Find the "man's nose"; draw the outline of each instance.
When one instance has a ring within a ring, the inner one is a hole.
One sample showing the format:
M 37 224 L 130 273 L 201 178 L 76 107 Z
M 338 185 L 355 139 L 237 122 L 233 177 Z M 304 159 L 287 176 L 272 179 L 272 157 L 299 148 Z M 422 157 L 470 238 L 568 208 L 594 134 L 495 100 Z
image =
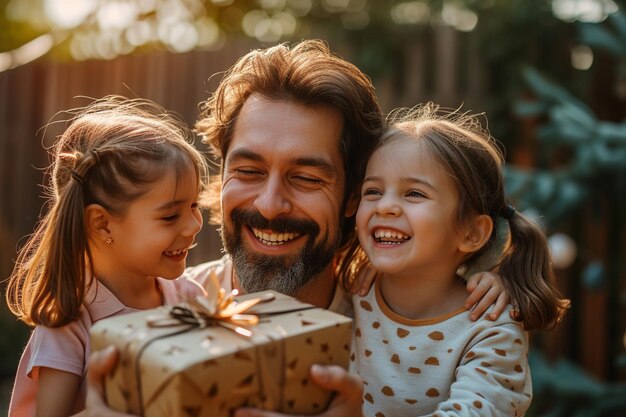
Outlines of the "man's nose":
M 287 188 L 283 182 L 282 178 L 269 176 L 265 182 L 261 185 L 254 203 L 255 207 L 263 217 L 270 220 L 282 215 L 290 212 L 292 208 L 291 202 L 290 202 Z

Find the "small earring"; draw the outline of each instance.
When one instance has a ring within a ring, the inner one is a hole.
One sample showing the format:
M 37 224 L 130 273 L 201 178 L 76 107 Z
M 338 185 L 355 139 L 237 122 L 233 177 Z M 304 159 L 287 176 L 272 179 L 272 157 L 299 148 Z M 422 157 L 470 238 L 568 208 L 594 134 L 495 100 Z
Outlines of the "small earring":
M 111 236 L 107 236 L 104 243 L 108 245 L 111 245 L 113 242 L 113 238 Z

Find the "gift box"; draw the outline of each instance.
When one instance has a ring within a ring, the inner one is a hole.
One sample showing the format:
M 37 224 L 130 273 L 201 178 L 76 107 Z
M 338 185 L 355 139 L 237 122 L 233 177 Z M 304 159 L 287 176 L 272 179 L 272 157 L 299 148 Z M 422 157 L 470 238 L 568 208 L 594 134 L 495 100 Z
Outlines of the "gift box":
M 106 395 L 109 406 L 116 410 L 147 417 L 154 416 L 216 417 L 229 416 L 239 407 L 247 406 L 293 414 L 316 414 L 325 410 L 333 395 L 309 380 L 310 365 L 315 364 L 334 364 L 347 368 L 350 354 L 351 318 L 306 304 L 280 293 L 269 291 L 230 299 L 201 300 L 200 304 L 217 304 L 208 313 L 188 303 L 108 318 L 96 323 L 91 330 L 92 349 L 96 351 L 110 345 L 115 345 L 120 353 L 118 364 L 106 381 Z

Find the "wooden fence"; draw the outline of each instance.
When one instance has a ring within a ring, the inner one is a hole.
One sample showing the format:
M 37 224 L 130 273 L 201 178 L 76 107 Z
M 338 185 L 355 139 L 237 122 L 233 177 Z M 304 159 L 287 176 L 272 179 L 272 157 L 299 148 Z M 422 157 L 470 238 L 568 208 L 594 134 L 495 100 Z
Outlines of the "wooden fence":
M 56 112 L 86 104 L 75 96 L 99 97 L 110 93 L 149 98 L 182 115 L 192 125 L 198 116 L 198 103 L 206 99 L 221 77 L 208 77 L 230 67 L 237 59 L 256 45 L 249 41 L 230 41 L 228 47 L 216 52 L 196 51 L 184 54 L 153 53 L 149 55 L 121 57 L 111 61 L 69 62 L 40 61 L 0 74 L 0 275 L 3 279 L 9 275 L 20 239 L 32 231 L 41 210 L 43 173 L 49 162 L 46 150 L 61 132 L 62 124 L 54 124 L 42 129 Z M 462 54 L 463 40 L 450 29 L 440 29 L 427 40 L 418 40 L 406 45 L 402 83 L 396 81 L 397 74 L 388 74 L 373 80 L 384 109 L 415 104 L 427 100 L 433 100 L 455 108 L 462 103 L 474 111 L 484 111 L 484 99 L 488 93 L 485 81 L 489 74 L 474 54 Z M 609 315 L 624 315 L 623 307 L 617 312 L 606 310 L 607 290 L 581 295 L 575 280 L 578 271 L 564 271 L 565 291 L 588 311 L 596 312 L 594 316 L 572 313 L 561 328 L 545 337 L 544 348 L 553 356 L 568 355 L 595 376 L 609 377 L 607 364 L 613 360 L 609 331 L 624 333 L 623 318 L 619 328 L 608 326 Z M 190 265 L 219 257 L 221 244 L 215 229 L 206 225 L 197 247 L 190 256 Z M 599 242 L 603 242 L 602 231 L 608 227 L 606 222 L 597 224 L 595 214 L 588 217 L 581 233 L 587 233 Z M 0 374 L 9 377 L 15 368 L 17 357 L 3 356 Z M 22 346 L 28 333 L 22 325 L 15 325 L 22 329 L 17 338 L 4 342 Z M 0 324 L 11 323 L 2 300 L 0 312 Z M 339 46 L 339 53 L 350 60 L 350 51 Z M 529 161 L 522 153 L 516 157 L 521 161 Z M 605 243 L 598 243 L 600 252 Z M 609 252 L 605 251 L 598 256 L 606 256 Z

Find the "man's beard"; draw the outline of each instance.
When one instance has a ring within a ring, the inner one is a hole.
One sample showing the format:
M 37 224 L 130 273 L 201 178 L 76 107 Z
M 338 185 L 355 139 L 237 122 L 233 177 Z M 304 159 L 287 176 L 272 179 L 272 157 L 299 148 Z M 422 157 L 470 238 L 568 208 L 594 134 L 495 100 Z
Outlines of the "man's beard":
M 273 290 L 290 295 L 296 295 L 298 291 L 326 268 L 333 259 L 340 244 L 340 237 L 338 233 L 333 240 L 328 234 L 316 244 L 317 239 L 320 234 L 320 228 L 314 221 L 290 218 L 282 218 L 269 221 L 256 211 L 249 211 L 241 209 L 234 209 L 231 214 L 232 229 L 228 228 L 223 221 L 221 232 L 223 244 L 227 251 L 231 256 L 240 286 L 246 293 L 268 290 Z M 307 237 L 306 245 L 297 254 L 281 256 L 250 253 L 242 243 L 242 233 L 244 227 L 254 228 L 262 230 L 270 230 L 276 233 L 293 233 Z

